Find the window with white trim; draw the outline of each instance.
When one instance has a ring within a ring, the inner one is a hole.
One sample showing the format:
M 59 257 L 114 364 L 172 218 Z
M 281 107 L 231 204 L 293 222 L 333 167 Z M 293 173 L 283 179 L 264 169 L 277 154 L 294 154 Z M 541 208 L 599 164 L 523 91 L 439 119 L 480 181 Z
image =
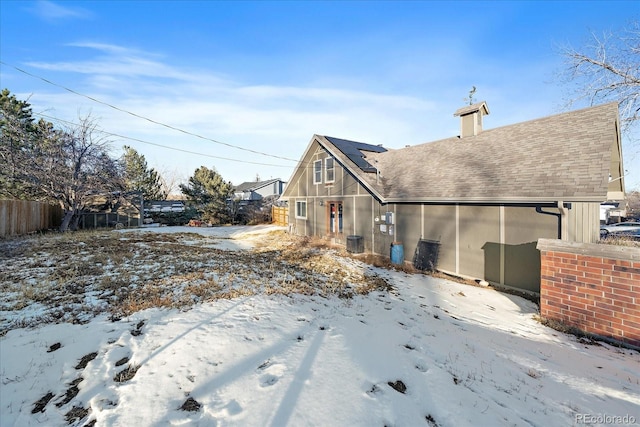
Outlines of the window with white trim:
M 322 160 L 319 160 L 314 162 L 314 168 L 313 183 L 316 184 L 322 183 Z
M 325 181 L 326 183 L 330 183 L 335 181 L 335 176 L 334 159 L 331 157 L 329 157 L 325 159 Z
M 305 201 L 296 201 L 296 218 L 306 219 L 307 217 L 307 202 Z

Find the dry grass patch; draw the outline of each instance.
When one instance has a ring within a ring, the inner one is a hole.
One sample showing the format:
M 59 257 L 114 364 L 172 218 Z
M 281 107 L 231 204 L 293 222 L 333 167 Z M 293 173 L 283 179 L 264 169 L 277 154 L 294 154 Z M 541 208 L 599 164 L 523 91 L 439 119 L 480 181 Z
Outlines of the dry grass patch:
M 273 295 L 297 294 L 348 297 L 365 294 L 374 290 L 386 291 L 391 287 L 381 278 L 365 274 L 365 269 L 349 260 L 347 252 L 320 239 L 302 238 L 279 231 L 251 238 L 257 246 L 253 251 L 225 251 L 215 247 L 216 239 L 192 233 L 166 233 L 135 232 L 123 233 L 105 230 L 41 235 L 0 241 L 0 260 L 6 267 L 0 274 L 0 334 L 14 328 L 52 322 L 85 322 L 100 313 L 109 313 L 114 320 L 151 307 L 187 308 L 196 303 L 260 294 Z
M 640 240 L 631 236 L 617 235 L 608 235 L 608 236 L 599 240 L 598 243 L 619 246 L 640 247 Z

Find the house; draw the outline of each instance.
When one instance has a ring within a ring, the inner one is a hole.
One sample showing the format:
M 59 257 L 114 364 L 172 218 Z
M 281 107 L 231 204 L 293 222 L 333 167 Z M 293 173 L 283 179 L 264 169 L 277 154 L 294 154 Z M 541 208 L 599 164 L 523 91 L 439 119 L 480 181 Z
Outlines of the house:
M 412 261 L 420 268 L 431 268 L 456 275 L 532 292 L 540 292 L 540 256 L 535 244 L 540 237 L 592 243 L 599 238 L 600 202 L 625 198 L 617 103 L 611 103 L 483 131 L 483 118 L 490 113 L 486 101 L 461 108 L 453 114 L 460 119 L 460 135 L 435 142 L 395 149 L 320 135 L 313 136 L 280 198 L 289 202 L 289 230 L 296 235 L 326 237 L 354 252 L 362 251 L 391 257 L 392 262 Z
M 627 211 L 624 206 L 620 206 L 620 202 L 607 201 L 600 205 L 600 225 L 607 225 L 613 223 L 619 223 L 625 220 L 627 215 Z
M 276 178 L 265 181 L 261 181 L 245 182 L 235 187 L 234 194 L 236 200 L 247 201 L 260 200 L 266 198 L 276 198 L 280 196 L 286 183 L 280 179 Z

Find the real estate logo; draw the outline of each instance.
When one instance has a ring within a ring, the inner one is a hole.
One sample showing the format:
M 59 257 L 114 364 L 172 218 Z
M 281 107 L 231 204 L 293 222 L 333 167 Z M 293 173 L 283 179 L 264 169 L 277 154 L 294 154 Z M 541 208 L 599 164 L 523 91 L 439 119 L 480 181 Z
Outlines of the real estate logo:
M 636 423 L 636 418 L 628 414 L 623 416 L 619 415 L 597 414 L 575 414 L 575 420 L 577 424 L 600 425 L 631 425 Z

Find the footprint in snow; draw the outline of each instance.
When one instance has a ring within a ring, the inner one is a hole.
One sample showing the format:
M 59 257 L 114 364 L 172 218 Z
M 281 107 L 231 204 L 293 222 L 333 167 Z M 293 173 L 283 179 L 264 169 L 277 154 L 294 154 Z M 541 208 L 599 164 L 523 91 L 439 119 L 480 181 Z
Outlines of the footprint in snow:
M 90 408 L 77 407 L 75 406 L 65 414 L 65 419 L 68 424 L 72 424 L 83 419 L 88 416 Z M 95 425 L 95 420 L 92 420 L 85 425 Z
M 36 402 L 35 403 L 33 408 L 31 412 L 33 414 L 35 414 L 39 412 L 44 412 L 47 405 L 51 399 L 56 396 L 51 392 L 48 392 L 47 394 L 42 397 Z
M 258 371 L 259 370 L 265 373 L 259 377 L 259 383 L 261 387 L 268 387 L 273 385 L 277 383 L 282 376 L 286 369 L 285 365 L 276 363 L 277 364 L 273 364 L 270 360 L 267 360 L 258 367 Z
M 429 368 L 424 363 L 419 361 L 420 362 L 416 362 L 415 367 L 418 371 L 425 373 L 428 372 Z
M 190 396 L 182 405 L 179 409 L 183 411 L 195 412 L 200 410 L 200 409 L 202 405 Z
M 279 378 L 277 376 L 269 374 L 265 374 L 260 377 L 260 386 L 262 387 L 266 387 L 271 386 L 278 382 Z
M 382 391 L 376 384 L 373 384 L 371 388 L 366 392 L 369 396 L 373 396 L 383 392 Z
M 406 385 L 400 380 L 398 380 L 394 382 L 389 381 L 387 384 L 395 390 L 400 393 L 405 394 L 407 389 Z
M 142 328 L 145 324 L 145 322 L 146 321 L 142 320 L 138 322 L 134 330 L 131 330 L 130 332 L 132 336 L 137 336 L 135 337 L 142 335 Z
M 92 352 L 82 357 L 81 359 L 75 367 L 76 370 L 84 369 L 90 361 L 94 360 L 97 356 L 99 352 Z
M 61 343 L 58 342 L 50 346 L 48 350 L 46 351 L 49 353 L 57 350 L 61 348 Z
M 63 396 L 59 400 L 55 405 L 55 406 L 59 408 L 65 405 L 71 401 L 79 392 L 78 384 L 83 381 L 83 377 L 79 377 L 70 383 L 68 388 Z
M 115 366 L 117 367 L 121 366 L 125 364 L 129 361 L 129 357 L 125 357 L 127 356 L 124 357 L 115 362 Z

